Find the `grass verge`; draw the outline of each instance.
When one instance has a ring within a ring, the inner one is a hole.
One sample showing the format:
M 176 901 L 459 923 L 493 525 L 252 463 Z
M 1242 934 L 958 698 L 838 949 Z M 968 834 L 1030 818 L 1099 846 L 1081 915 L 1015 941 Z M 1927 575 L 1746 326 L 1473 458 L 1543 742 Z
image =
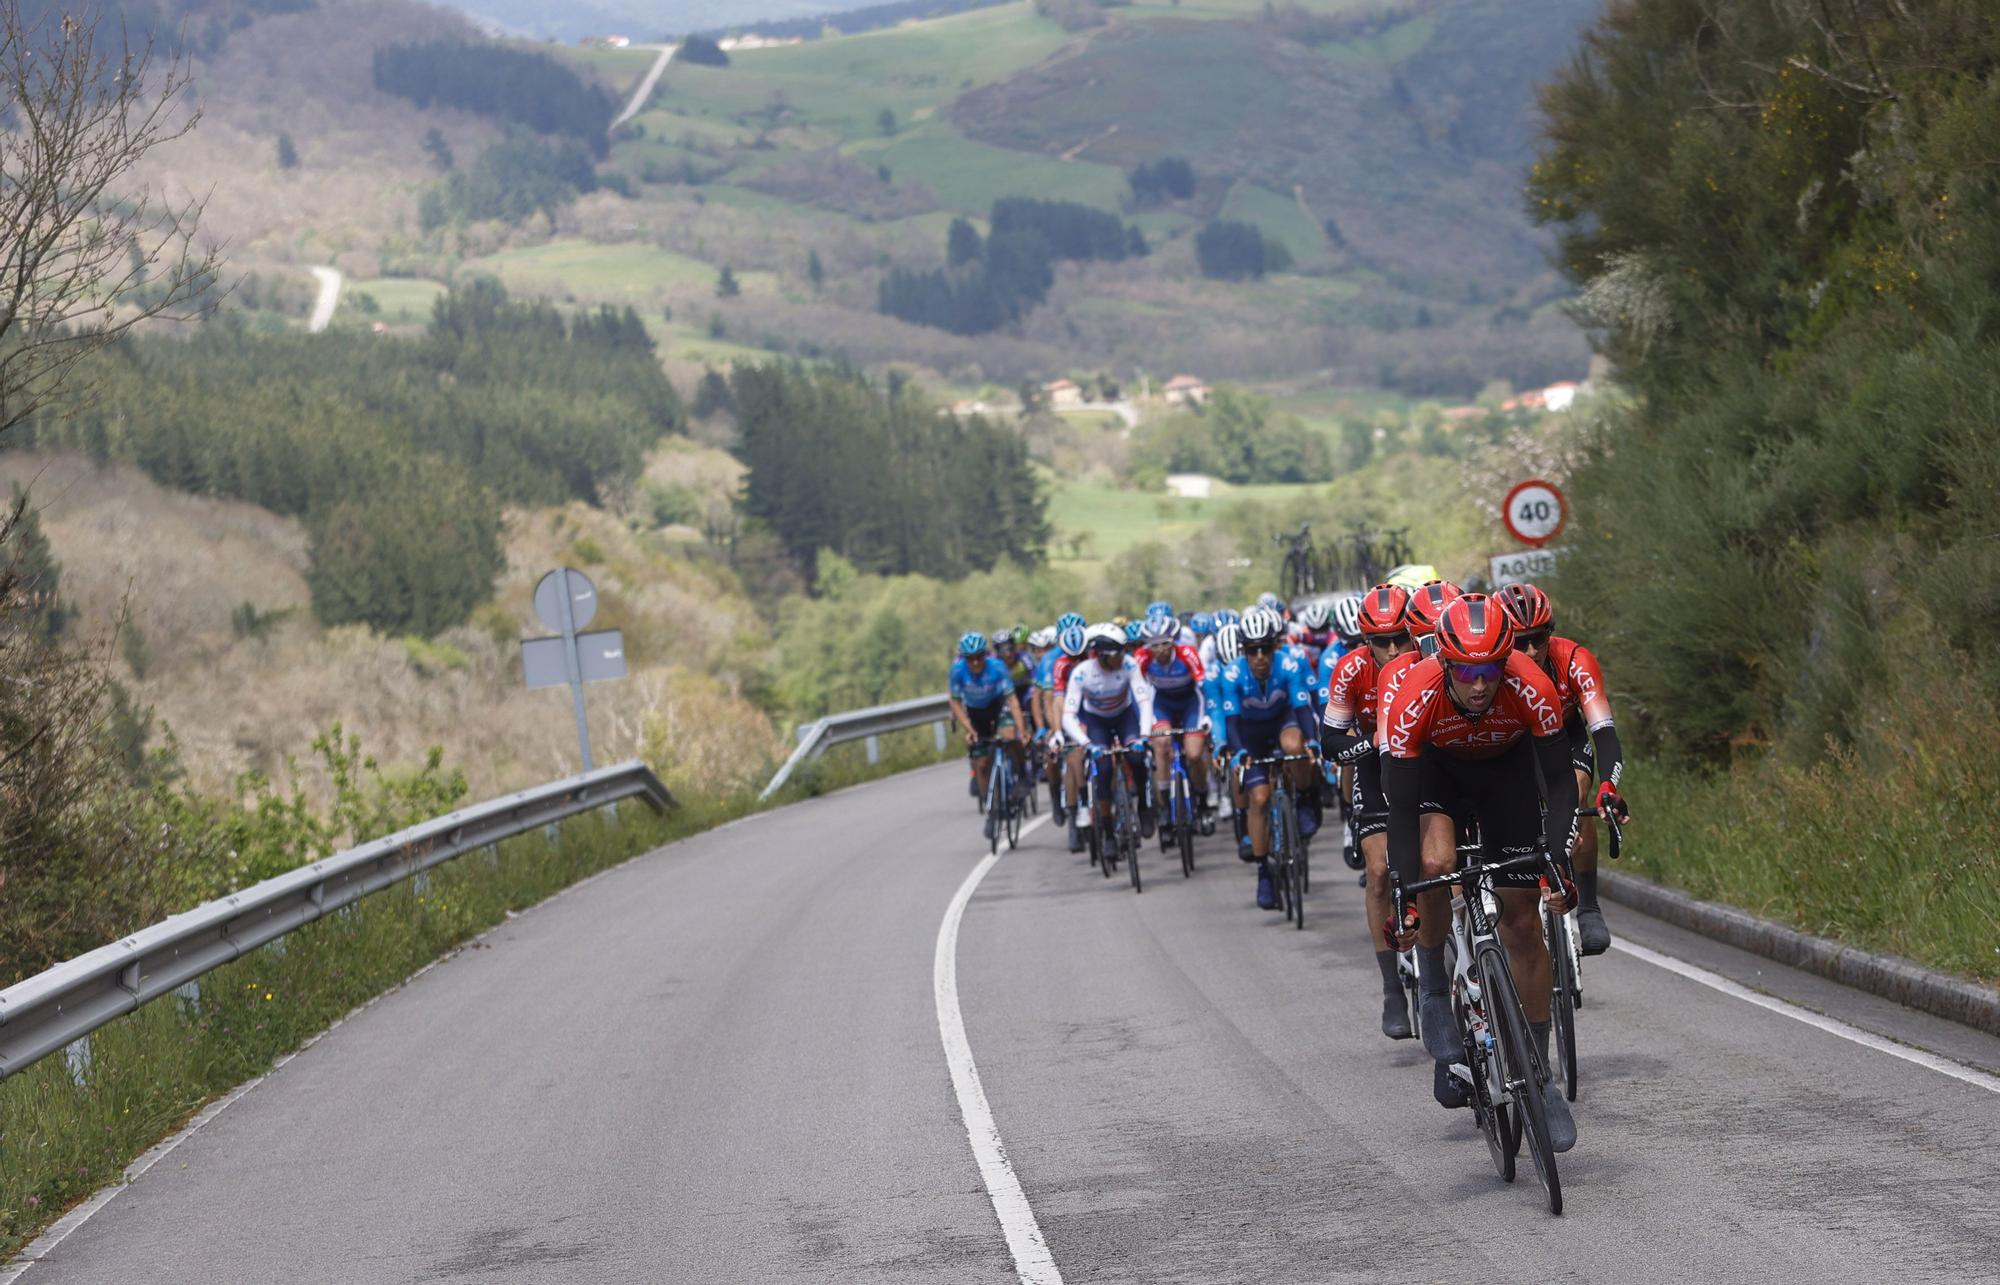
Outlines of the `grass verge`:
M 868 764 L 862 745 L 841 746 L 803 769 L 779 796 L 761 805 L 750 791 L 713 800 L 688 799 L 660 818 L 636 802 L 563 821 L 553 839 L 538 831 L 458 859 L 301 929 L 203 977 L 194 993 L 163 998 L 93 1033 L 84 1056 L 52 1055 L 0 1084 L 0 1266 L 70 1208 L 119 1175 L 131 1161 L 230 1089 L 266 1071 L 278 1059 L 432 961 L 528 906 L 637 854 L 757 811 L 942 760 L 930 728 L 884 736 L 879 762 Z
M 2000 725 L 1974 685 L 1941 677 L 1911 682 L 1873 728 L 1858 729 L 1857 741 L 1808 766 L 1786 763 L 1773 753 L 1724 773 L 1636 763 L 1627 778 L 1640 823 L 1629 835 L 1624 869 L 1808 932 L 1991 983 L 2000 982 Z

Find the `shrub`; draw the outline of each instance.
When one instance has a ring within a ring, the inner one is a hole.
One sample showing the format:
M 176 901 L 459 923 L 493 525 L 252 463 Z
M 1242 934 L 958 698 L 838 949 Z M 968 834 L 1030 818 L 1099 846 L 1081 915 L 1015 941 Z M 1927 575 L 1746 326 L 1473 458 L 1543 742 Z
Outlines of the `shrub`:
M 315 616 L 325 625 L 363 623 L 383 633 L 430 635 L 465 621 L 476 605 L 491 595 L 492 580 L 505 563 L 500 547 L 498 506 L 489 494 L 437 457 L 418 455 L 377 482 L 325 507 L 309 519 L 310 585 Z

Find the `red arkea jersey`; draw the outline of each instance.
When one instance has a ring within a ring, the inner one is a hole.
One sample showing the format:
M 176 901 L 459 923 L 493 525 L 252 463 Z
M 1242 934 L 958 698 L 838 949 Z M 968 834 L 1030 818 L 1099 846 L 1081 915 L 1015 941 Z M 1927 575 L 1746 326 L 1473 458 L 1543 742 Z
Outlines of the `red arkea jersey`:
M 1402 653 L 1380 668 L 1375 681 L 1376 689 L 1373 705 L 1376 717 L 1374 739 L 1378 751 L 1386 749 L 1386 727 L 1381 718 L 1382 713 L 1390 707 L 1403 680 L 1413 666 L 1424 658 L 1419 650 L 1413 649 Z M 1364 646 L 1361 651 L 1365 653 L 1368 649 Z
M 1544 670 L 1551 678 L 1560 697 L 1565 718 L 1581 710 L 1589 730 L 1593 732 L 1614 722 L 1598 660 L 1589 649 L 1568 638 L 1551 637 Z
M 1364 738 L 1373 738 L 1377 725 L 1377 694 L 1378 670 L 1371 649 L 1364 646 L 1343 657 L 1334 670 L 1329 684 L 1327 705 L 1323 720 L 1326 725 L 1340 731 L 1355 726 Z
M 1429 746 L 1458 757 L 1477 759 L 1495 757 L 1524 736 L 1551 737 L 1562 735 L 1563 719 L 1561 700 L 1550 677 L 1518 650 L 1509 654 L 1498 693 L 1488 711 L 1475 719 L 1461 711 L 1447 693 L 1447 666 L 1437 658 L 1425 659 L 1406 671 L 1380 716 L 1386 740 L 1386 752 L 1399 759 L 1415 759 Z
M 1058 658 L 1051 671 L 1054 692 L 1059 696 L 1065 695 L 1068 678 L 1073 668 L 1082 657 L 1073 657 L 1065 653 Z

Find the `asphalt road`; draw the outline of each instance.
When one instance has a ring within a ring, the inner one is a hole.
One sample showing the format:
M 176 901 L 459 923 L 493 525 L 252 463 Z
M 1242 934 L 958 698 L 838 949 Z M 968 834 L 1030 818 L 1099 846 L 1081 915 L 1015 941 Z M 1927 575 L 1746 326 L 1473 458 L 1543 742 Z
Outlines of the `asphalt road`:
M 754 818 L 648 855 L 518 917 L 316 1043 L 185 1141 L 25 1273 L 37 1282 L 995 1281 L 1016 1277 L 949 1075 L 931 986 L 945 907 L 984 853 L 959 767 L 896 778 Z M 1512 1187 L 1498 1182 L 1467 1113 L 1436 1108 L 1420 1047 L 1376 1032 L 1378 986 L 1351 876 L 1325 859 L 1304 933 L 1250 905 L 1251 875 L 1210 839 L 1189 882 L 1152 851 L 1147 892 L 1093 874 L 1045 826 L 994 865 L 967 904 L 957 947 L 957 995 L 995 1125 L 1064 1281 L 1959 1281 L 2000 1278 L 2000 1094 L 1838 1037 L 1620 952 L 1586 961 L 1578 1147 L 1561 1159 L 1568 1213 L 1550 1218 L 1529 1169 Z M 1613 910 L 1613 930 L 1662 951 L 1988 1070 L 2000 1069 L 2000 1044 Z

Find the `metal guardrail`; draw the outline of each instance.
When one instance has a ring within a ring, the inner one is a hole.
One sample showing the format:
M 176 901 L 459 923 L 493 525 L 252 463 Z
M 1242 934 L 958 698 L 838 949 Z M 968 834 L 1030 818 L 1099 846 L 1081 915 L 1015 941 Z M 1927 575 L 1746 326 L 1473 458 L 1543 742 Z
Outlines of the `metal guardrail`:
M 798 730 L 800 744 L 759 795 L 760 800 L 767 799 L 783 786 L 797 766 L 835 744 L 873 737 L 882 733 L 944 722 L 950 718 L 949 696 L 941 694 L 834 715 L 801 726 Z
M 636 796 L 659 813 L 675 803 L 651 769 L 636 761 L 589 772 L 469 807 L 344 851 L 182 913 L 0 991 L 0 1080 L 149 1002 L 308 923 L 443 862 L 576 814 Z

